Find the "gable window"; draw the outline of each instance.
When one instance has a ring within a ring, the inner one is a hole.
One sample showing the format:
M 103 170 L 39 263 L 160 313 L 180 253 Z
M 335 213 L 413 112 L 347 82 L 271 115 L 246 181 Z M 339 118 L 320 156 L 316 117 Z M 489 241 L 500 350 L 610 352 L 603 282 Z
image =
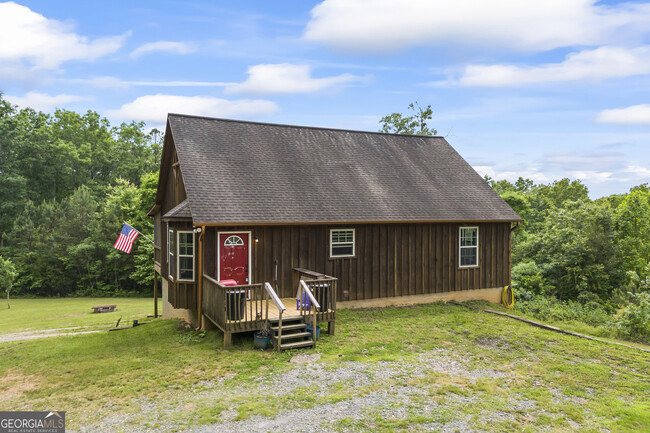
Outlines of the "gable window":
M 347 257 L 355 257 L 355 229 L 332 229 L 330 232 L 330 258 Z
M 168 229 L 168 253 L 169 257 L 168 264 L 168 272 L 170 280 L 174 280 L 175 260 L 175 244 L 174 233 L 172 229 Z
M 478 227 L 460 227 L 459 246 L 459 259 L 460 267 L 467 267 L 478 266 Z
M 194 281 L 194 233 L 191 231 L 177 231 L 178 239 L 178 281 Z

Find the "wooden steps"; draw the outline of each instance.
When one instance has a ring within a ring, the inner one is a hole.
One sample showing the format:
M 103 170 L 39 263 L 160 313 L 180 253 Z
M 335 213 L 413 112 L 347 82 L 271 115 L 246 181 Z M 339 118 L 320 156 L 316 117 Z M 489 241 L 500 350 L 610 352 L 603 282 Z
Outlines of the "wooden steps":
M 284 322 L 286 322 L 287 321 L 283 321 L 283 333 L 286 331 L 293 331 L 301 329 L 306 329 L 307 325 L 303 322 L 289 325 L 285 325 Z M 271 326 L 271 331 L 277 333 L 279 327 L 275 326 Z
M 307 325 L 302 317 L 295 317 L 291 318 L 283 319 L 281 337 L 278 339 L 279 324 L 279 320 L 271 320 L 271 324 L 270 329 L 272 334 L 271 338 L 276 349 L 285 350 L 311 347 L 315 347 L 315 343 L 310 332 L 306 331 Z
M 314 341 L 310 339 L 311 340 L 300 341 L 289 343 L 283 344 L 280 346 L 281 350 L 285 350 L 292 349 L 307 347 L 314 347 Z

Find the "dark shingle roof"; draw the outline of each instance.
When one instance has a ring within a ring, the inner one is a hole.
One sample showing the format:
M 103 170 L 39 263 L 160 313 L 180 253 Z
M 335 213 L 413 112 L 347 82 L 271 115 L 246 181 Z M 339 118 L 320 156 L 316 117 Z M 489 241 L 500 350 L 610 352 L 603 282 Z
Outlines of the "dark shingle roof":
M 515 221 L 521 219 L 443 138 L 401 135 L 236 121 L 170 114 L 168 124 L 178 156 L 194 223 L 307 223 L 330 222 L 430 221 Z
M 163 217 L 164 219 L 175 218 L 192 218 L 192 213 L 189 204 L 189 200 L 186 199 L 166 213 Z

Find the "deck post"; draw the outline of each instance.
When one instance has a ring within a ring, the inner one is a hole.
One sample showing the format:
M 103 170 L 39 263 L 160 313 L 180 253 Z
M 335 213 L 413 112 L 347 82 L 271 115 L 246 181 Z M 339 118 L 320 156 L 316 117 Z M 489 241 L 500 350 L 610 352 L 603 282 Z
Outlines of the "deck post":
M 279 309 L 279 315 L 277 341 L 277 351 L 281 353 L 281 349 L 282 327 L 282 321 L 283 311 Z
M 158 318 L 158 274 L 154 269 L 154 318 Z
M 328 335 L 335 335 L 335 323 L 334 321 L 330 321 L 329 323 L 328 321 Z
M 232 333 L 230 332 L 224 332 L 224 348 L 230 348 L 232 343 Z

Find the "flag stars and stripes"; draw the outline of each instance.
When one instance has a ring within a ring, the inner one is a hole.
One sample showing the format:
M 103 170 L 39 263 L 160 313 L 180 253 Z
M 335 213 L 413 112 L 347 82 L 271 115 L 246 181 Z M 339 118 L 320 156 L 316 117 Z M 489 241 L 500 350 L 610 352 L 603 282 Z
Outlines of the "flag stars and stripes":
M 119 236 L 113 247 L 128 254 L 132 251 L 133 243 L 138 236 L 139 232 L 129 225 L 125 223 Z

